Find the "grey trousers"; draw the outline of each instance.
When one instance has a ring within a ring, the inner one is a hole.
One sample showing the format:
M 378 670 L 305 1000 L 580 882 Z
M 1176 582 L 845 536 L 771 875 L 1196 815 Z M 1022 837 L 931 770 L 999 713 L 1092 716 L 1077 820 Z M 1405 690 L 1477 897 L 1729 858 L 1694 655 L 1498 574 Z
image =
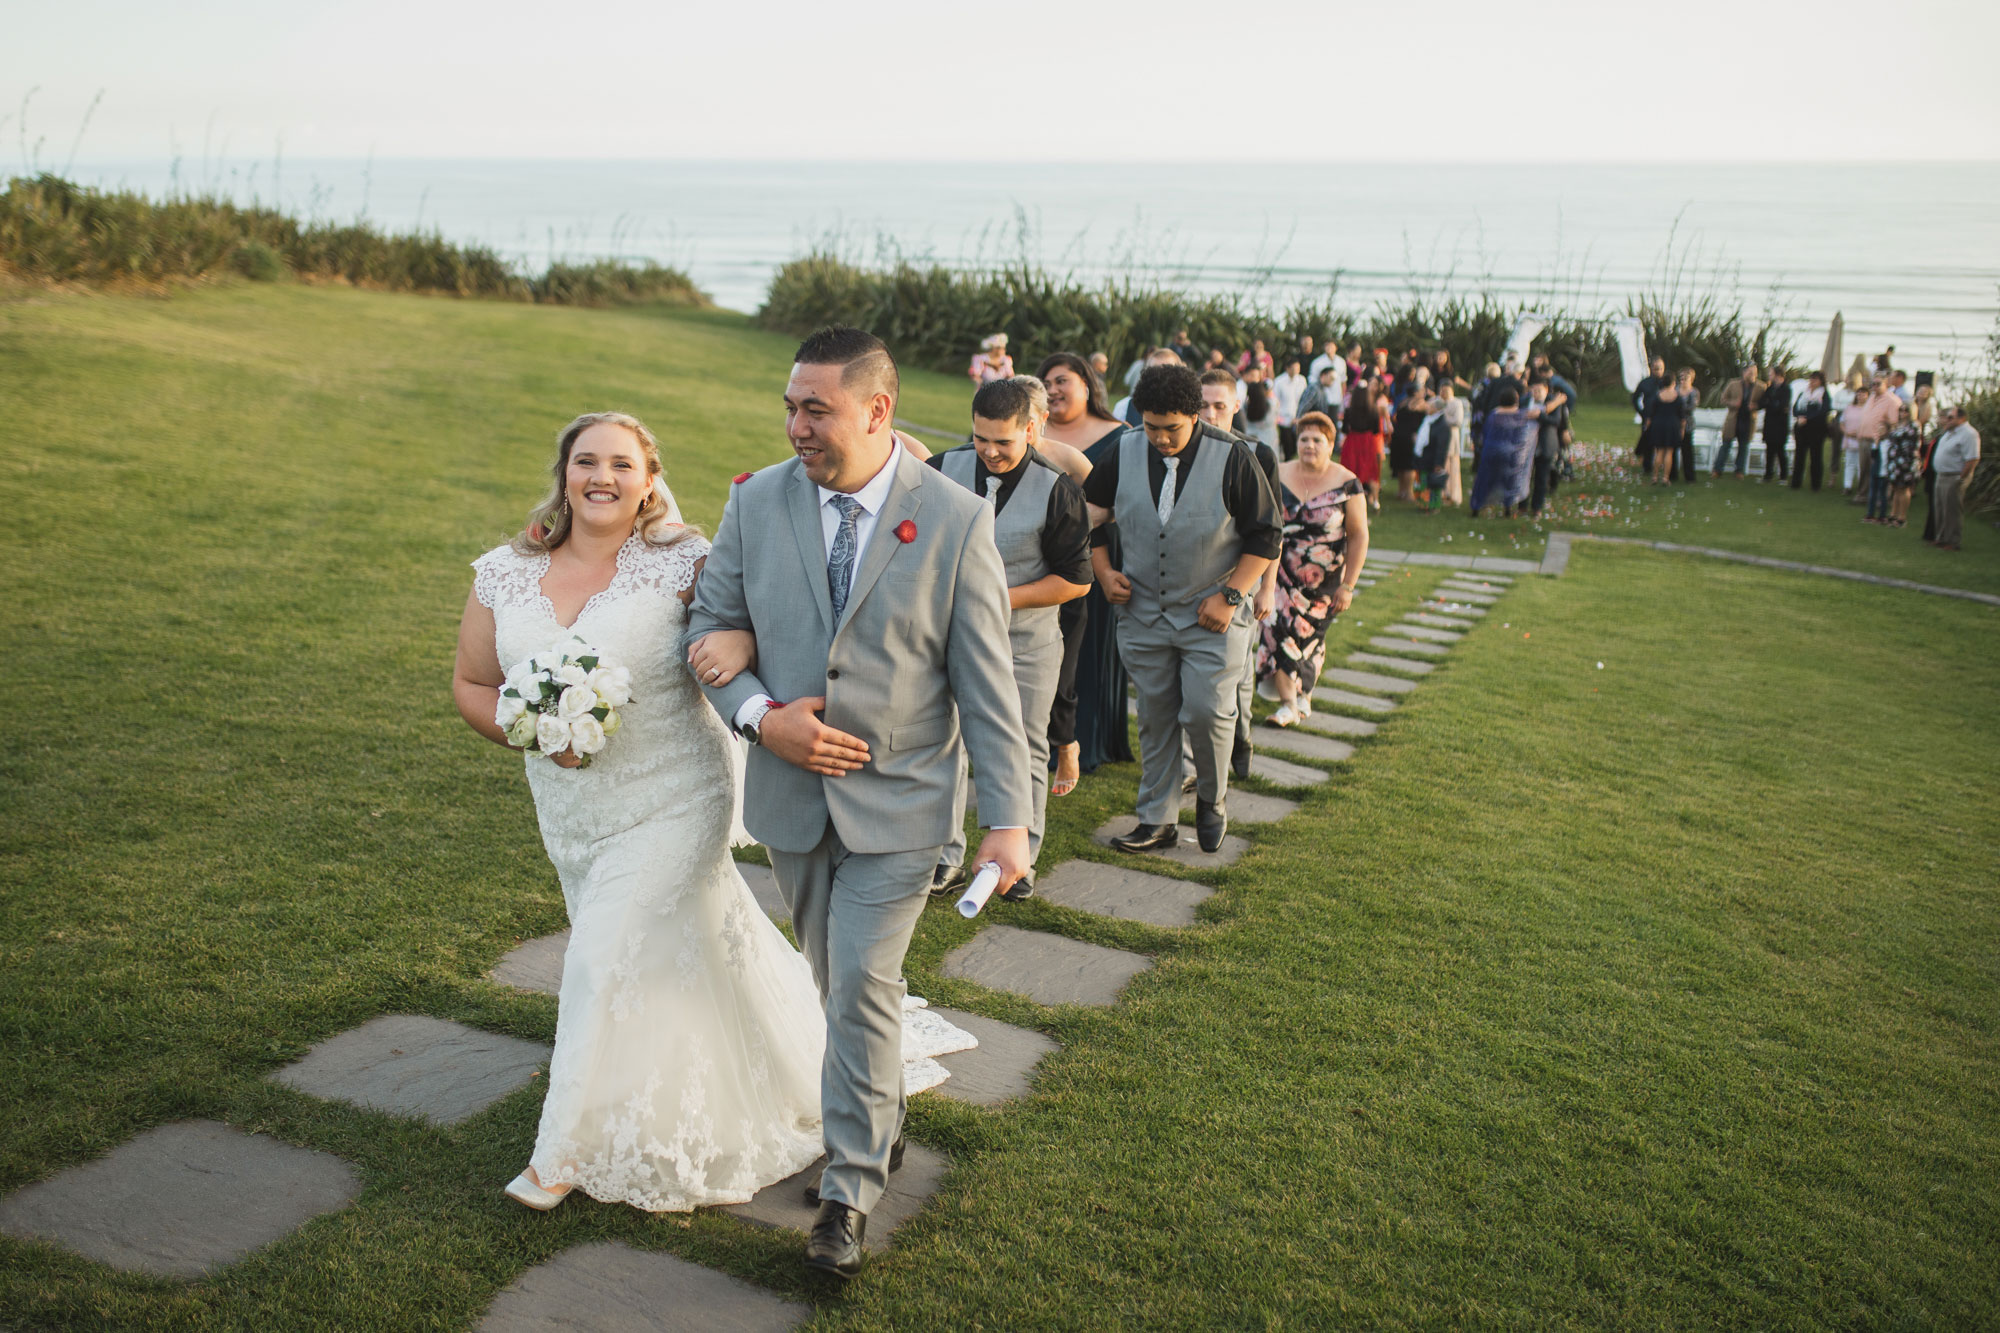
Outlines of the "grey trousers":
M 769 851 L 777 885 L 792 914 L 795 931 L 819 989 L 828 1029 L 822 1072 L 823 1134 L 828 1160 L 820 1185 L 821 1195 L 867 1213 L 872 1211 L 888 1182 L 890 1149 L 902 1130 L 906 1106 L 902 1062 L 903 961 L 916 924 L 924 908 L 938 848 L 875 855 L 849 852 L 830 823 L 819 845 L 806 854 Z
M 1256 667 L 1261 629 L 1260 623 L 1254 621 L 1246 635 L 1242 678 L 1238 691 L 1238 707 L 1234 737 L 1236 744 L 1249 744 L 1252 721 L 1256 679 Z
M 1935 477 L 1933 500 L 1937 510 L 1935 541 L 1938 545 L 1958 546 L 1962 540 L 1962 500 L 1963 472 L 1944 473 L 1939 471 Z
M 1120 654 L 1136 690 L 1142 769 L 1136 812 L 1141 823 L 1177 824 L 1182 796 L 1182 735 L 1191 743 L 1199 799 L 1218 803 L 1226 796 L 1230 757 L 1234 743 L 1245 652 L 1251 631 L 1244 608 L 1223 634 L 1194 626 L 1181 631 L 1165 623 L 1145 624 L 1121 607 L 1116 629 Z
M 1029 860 L 1032 871 L 1045 833 L 1049 778 L 1048 763 L 1051 751 L 1048 725 L 1060 680 L 1064 649 L 1061 637 L 1035 647 L 1015 649 L 1013 667 L 1023 721 L 1027 729 L 1033 818 L 1029 827 Z M 967 850 L 965 815 L 971 792 L 969 769 L 962 766 L 951 839 L 940 852 L 939 866 L 956 867 L 962 864 Z

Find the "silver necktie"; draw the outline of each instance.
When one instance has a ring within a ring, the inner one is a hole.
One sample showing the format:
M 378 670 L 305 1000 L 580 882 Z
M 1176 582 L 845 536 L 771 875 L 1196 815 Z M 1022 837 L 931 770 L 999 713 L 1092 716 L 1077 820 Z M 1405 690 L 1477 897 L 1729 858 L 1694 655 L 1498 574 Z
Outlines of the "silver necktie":
M 1001 478 L 989 475 L 986 480 L 986 486 L 987 490 L 986 499 L 990 506 L 997 510 L 999 493 L 1002 483 Z
M 1163 461 L 1166 469 L 1166 474 L 1161 487 L 1158 504 L 1158 518 L 1163 529 L 1167 524 L 1175 507 L 1177 470 L 1181 460 L 1177 457 L 1164 457 Z

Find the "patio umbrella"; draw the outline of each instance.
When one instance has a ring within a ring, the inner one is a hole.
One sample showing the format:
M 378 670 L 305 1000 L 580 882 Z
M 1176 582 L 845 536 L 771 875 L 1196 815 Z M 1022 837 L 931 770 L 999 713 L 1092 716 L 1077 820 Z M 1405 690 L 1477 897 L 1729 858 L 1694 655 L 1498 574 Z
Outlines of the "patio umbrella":
M 1832 319 L 1820 368 L 1821 373 L 1827 385 L 1837 385 L 1841 380 L 1843 314 L 1837 311 Z

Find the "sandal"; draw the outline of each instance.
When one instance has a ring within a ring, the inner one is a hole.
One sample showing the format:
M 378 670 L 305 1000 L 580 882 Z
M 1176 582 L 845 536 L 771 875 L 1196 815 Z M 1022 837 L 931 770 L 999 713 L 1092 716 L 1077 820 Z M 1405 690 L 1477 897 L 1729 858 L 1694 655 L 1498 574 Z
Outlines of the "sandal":
M 1074 741 L 1059 748 L 1056 774 L 1050 781 L 1049 796 L 1065 796 L 1075 789 L 1080 779 L 1078 764 L 1081 743 Z

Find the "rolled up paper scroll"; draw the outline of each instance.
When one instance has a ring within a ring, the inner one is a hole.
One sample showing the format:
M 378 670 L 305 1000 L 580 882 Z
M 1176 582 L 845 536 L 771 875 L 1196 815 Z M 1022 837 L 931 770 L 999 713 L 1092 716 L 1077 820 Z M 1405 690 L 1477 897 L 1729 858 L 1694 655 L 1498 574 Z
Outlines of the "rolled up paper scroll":
M 999 882 L 1000 869 L 997 863 L 988 862 L 981 865 L 977 873 L 957 904 L 957 908 L 962 917 L 969 919 L 975 917 L 991 898 Z

